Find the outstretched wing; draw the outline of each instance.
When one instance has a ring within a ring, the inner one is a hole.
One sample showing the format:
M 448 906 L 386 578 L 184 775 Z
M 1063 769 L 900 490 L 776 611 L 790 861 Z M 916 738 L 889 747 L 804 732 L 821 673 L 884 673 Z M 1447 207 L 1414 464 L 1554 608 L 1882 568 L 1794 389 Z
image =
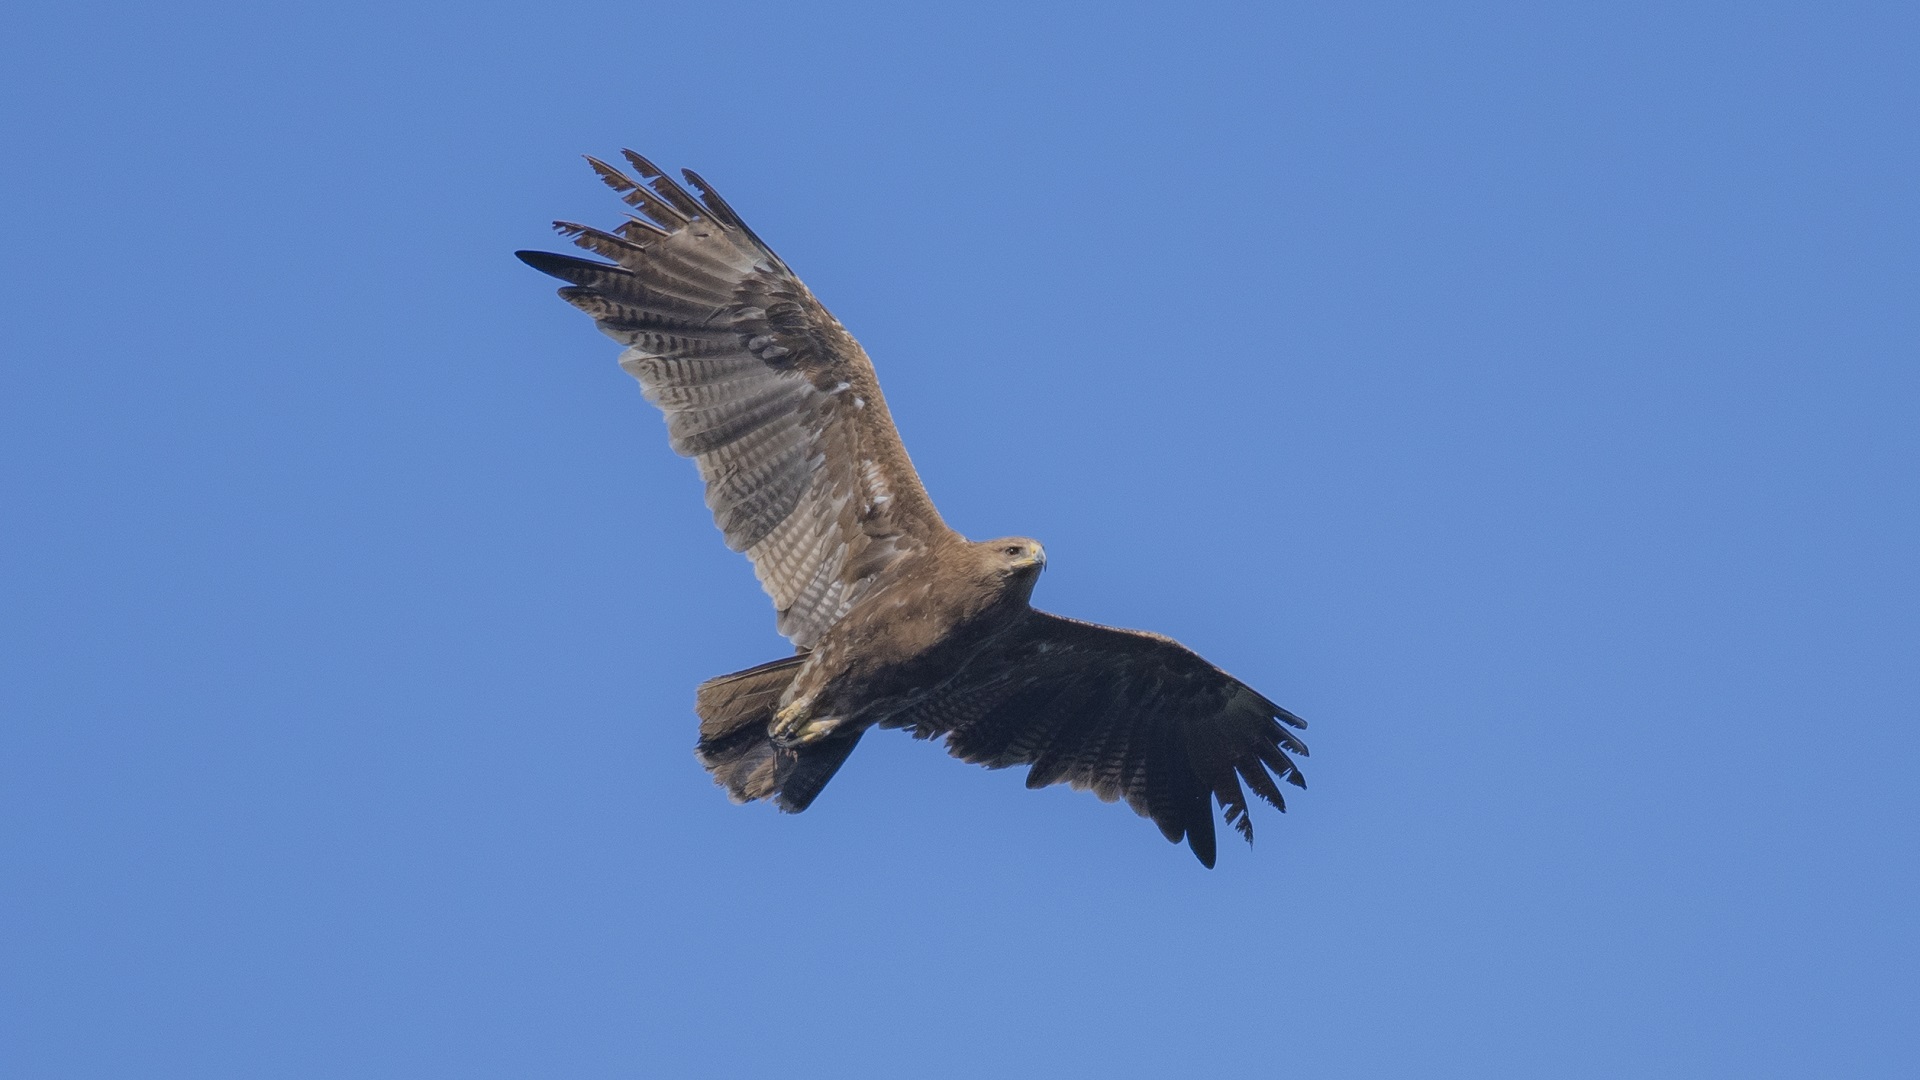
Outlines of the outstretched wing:
M 945 735 L 947 749 L 958 758 L 992 768 L 1029 764 L 1029 789 L 1064 781 L 1108 801 L 1124 798 L 1138 814 L 1152 819 L 1171 842 L 1185 839 L 1202 864 L 1212 868 L 1216 855 L 1212 800 L 1217 800 L 1231 823 L 1251 842 L 1253 833 L 1242 782 L 1282 812 L 1286 808 L 1275 778 L 1306 786 L 1290 754 L 1307 756 L 1307 748 L 1288 729 L 1307 724 L 1168 637 L 1092 624 L 1034 611 L 1022 626 L 1011 631 L 930 698 L 884 725 L 909 728 L 920 739 Z
M 628 346 L 619 361 L 666 414 L 672 448 L 696 461 L 706 486 L 706 501 L 731 548 L 747 553 L 778 612 L 778 630 L 802 647 L 811 646 L 889 563 L 947 533 L 903 448 L 864 350 L 785 265 L 695 173 L 684 173 L 698 200 L 638 154 L 625 153 L 641 181 L 590 157 L 599 176 L 638 212 L 611 232 L 562 221 L 554 226 L 578 246 L 613 261 L 608 263 L 543 252 L 518 252 L 530 266 L 570 283 L 559 295 L 592 316 L 602 331 Z

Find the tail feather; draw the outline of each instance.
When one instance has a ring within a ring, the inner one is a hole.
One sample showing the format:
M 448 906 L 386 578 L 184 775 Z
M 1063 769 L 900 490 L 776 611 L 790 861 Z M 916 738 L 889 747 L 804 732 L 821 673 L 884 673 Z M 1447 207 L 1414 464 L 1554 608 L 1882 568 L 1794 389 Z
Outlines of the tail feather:
M 702 723 L 695 755 L 736 803 L 772 799 L 781 811 L 798 814 L 809 806 L 858 744 L 860 733 L 828 739 L 795 749 L 775 746 L 767 732 L 781 696 L 805 659 L 803 655 L 778 660 L 710 680 L 699 687 L 695 706 Z

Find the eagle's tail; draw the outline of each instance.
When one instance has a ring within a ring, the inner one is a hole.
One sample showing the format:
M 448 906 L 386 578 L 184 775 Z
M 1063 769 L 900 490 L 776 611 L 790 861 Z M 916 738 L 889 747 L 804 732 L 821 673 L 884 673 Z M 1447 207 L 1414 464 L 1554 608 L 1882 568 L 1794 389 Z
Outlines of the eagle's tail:
M 696 756 L 737 803 L 772 798 L 779 809 L 793 814 L 807 809 L 858 743 L 861 733 L 832 737 L 794 749 L 774 746 L 768 731 L 780 698 L 806 658 L 802 655 L 774 661 L 706 681 L 697 690 L 696 710 L 701 720 Z

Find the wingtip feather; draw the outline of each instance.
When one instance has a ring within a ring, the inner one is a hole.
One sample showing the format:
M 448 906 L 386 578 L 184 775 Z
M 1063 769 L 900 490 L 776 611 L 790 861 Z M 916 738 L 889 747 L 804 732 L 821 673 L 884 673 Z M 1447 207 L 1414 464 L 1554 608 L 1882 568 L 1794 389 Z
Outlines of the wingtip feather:
M 551 260 L 558 257 L 553 253 L 529 249 L 514 251 L 514 256 L 525 264 L 543 273 L 547 273 L 555 277 L 548 268 L 552 264 Z
M 604 280 L 606 275 L 623 276 L 626 272 L 616 265 L 577 258 L 572 256 L 536 250 L 521 250 L 514 253 L 522 262 L 547 275 L 576 284 L 591 280 Z

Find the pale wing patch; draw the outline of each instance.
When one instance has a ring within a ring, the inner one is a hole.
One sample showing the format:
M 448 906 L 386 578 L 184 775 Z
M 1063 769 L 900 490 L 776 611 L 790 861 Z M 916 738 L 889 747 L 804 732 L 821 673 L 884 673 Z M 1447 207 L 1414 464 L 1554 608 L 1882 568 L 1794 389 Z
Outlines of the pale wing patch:
M 813 644 L 894 560 L 948 534 L 904 455 L 864 352 L 786 267 L 703 182 L 691 177 L 702 198 L 697 200 L 642 157 L 626 155 L 644 183 L 596 160 L 595 170 L 637 213 L 613 232 L 557 222 L 561 232 L 611 264 L 530 251 L 520 254 L 530 264 L 571 284 L 560 295 L 592 316 L 603 331 L 630 347 L 619 361 L 666 416 L 671 445 L 697 462 L 709 507 L 731 548 L 746 552 L 778 612 L 780 631 L 802 647 Z

